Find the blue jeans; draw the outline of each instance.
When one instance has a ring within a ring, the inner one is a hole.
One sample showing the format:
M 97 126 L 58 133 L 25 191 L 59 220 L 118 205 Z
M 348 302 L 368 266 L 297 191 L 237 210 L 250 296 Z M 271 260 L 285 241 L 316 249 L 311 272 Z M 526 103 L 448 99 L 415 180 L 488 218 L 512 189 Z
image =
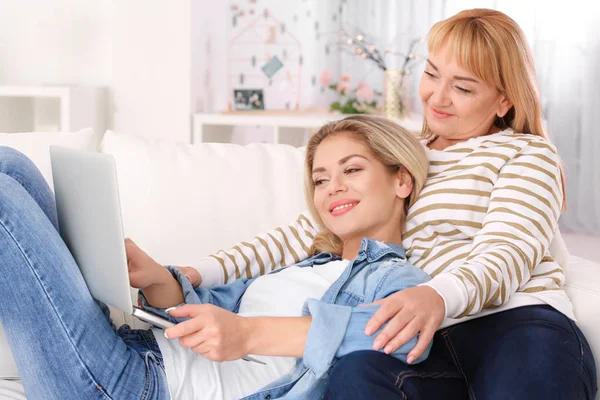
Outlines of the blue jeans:
M 465 322 L 439 331 L 435 334 L 429 358 L 422 363 L 410 366 L 380 352 L 370 351 L 356 352 L 341 358 L 331 371 L 325 399 L 443 399 L 447 400 L 482 399 L 508 400 L 513 399 L 575 400 L 594 399 L 597 388 L 595 364 L 590 348 L 584 336 L 574 322 L 549 306 L 538 305 L 518 308 Z
M 28 399 L 168 399 L 169 395 L 162 357 L 150 331 L 129 330 L 125 325 L 117 332 L 108 317 L 108 308 L 93 299 L 74 260 L 59 234 L 54 196 L 40 173 L 30 160 L 20 153 L 10 148 L 0 147 L 0 318 L 20 372 Z

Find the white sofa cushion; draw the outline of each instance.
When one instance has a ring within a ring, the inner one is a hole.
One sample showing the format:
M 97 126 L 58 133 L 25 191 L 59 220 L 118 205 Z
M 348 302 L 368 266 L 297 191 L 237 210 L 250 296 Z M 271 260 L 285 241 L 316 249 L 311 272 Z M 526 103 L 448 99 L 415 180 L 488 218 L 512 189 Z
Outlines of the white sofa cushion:
M 192 265 L 203 257 L 279 225 L 293 221 L 302 210 L 306 209 L 303 192 L 303 150 L 287 145 L 259 144 L 241 145 L 216 143 L 192 145 L 160 139 L 141 138 L 107 131 L 101 145 L 101 151 L 114 156 L 116 162 L 125 233 L 162 264 Z
M 14 148 L 26 154 L 36 165 L 41 171 L 44 177 L 52 188 L 52 177 L 49 150 L 49 145 L 58 145 L 88 151 L 97 151 L 97 139 L 91 128 L 75 132 L 40 132 L 20 133 L 16 134 L 12 133 L 0 133 L 0 146 L 6 146 Z M 0 327 L 0 378 L 15 378 L 19 376 L 13 357 L 7 342 L 1 324 Z

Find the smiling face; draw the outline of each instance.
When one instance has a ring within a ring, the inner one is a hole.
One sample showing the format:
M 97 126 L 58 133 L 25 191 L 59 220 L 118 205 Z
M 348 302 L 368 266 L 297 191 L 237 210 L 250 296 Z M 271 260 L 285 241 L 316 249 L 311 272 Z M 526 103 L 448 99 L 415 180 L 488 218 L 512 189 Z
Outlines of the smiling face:
M 412 189 L 412 178 L 403 167 L 398 171 L 393 171 L 381 162 L 365 143 L 349 132 L 340 132 L 329 136 L 321 142 L 315 152 L 312 170 L 312 179 L 314 186 L 313 200 L 315 208 L 326 227 L 346 244 L 352 242 L 359 242 L 365 237 L 397 244 L 401 243 L 401 223 L 405 198 L 409 196 Z
M 419 93 L 424 109 L 424 116 L 431 131 L 438 136 L 438 147 L 443 148 L 458 142 L 498 131 L 493 125 L 495 118 L 504 116 L 512 106 L 511 102 L 500 92 L 494 87 L 487 84 L 473 74 L 458 66 L 455 60 L 447 56 L 447 47 L 443 46 L 437 51 L 429 54 L 424 73 L 419 86 Z

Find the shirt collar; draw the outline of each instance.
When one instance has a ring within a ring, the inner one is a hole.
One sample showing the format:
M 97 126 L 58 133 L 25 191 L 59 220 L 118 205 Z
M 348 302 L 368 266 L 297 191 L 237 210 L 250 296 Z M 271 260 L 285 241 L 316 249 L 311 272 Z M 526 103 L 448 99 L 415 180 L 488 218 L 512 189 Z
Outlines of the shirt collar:
M 386 256 L 406 259 L 406 254 L 403 247 L 395 244 L 378 241 L 368 238 L 363 238 L 360 247 L 357 259 L 366 259 L 369 263 L 377 261 Z
M 356 260 L 362 261 L 366 259 L 370 263 L 375 262 L 387 256 L 400 258 L 406 260 L 406 254 L 404 248 L 401 246 L 390 243 L 386 243 L 368 238 L 363 238 L 359 250 Z M 299 266 L 319 264 L 324 264 L 331 261 L 341 260 L 340 256 L 329 253 L 320 253 L 295 265 Z

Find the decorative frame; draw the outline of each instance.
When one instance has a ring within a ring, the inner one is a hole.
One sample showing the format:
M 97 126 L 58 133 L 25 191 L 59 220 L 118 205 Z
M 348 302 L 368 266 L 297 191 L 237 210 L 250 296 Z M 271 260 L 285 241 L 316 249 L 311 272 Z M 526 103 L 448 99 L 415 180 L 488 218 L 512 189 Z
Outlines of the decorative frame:
M 269 10 L 265 9 L 262 14 L 258 16 L 230 40 L 229 47 L 228 79 L 229 93 L 235 97 L 234 87 L 236 90 L 262 88 L 264 97 L 268 100 L 267 108 L 272 110 L 299 109 L 301 94 L 301 78 L 303 59 L 301 42 L 286 29 L 286 25 L 270 14 Z M 233 96 L 230 105 L 230 110 L 236 101 Z

